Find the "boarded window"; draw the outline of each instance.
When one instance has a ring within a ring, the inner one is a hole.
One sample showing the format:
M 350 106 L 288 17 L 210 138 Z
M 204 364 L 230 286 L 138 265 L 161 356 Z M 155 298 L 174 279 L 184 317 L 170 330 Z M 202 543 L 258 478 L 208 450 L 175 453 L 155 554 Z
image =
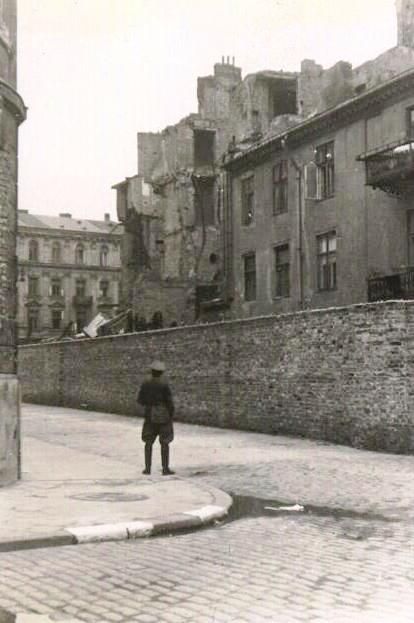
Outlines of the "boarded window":
M 215 157 L 215 132 L 211 130 L 194 130 L 194 163 L 195 167 L 214 165 Z
M 195 185 L 195 224 L 199 226 L 202 225 L 206 226 L 215 224 L 215 220 L 214 216 L 215 210 L 215 194 L 214 189 L 215 187 L 214 180 L 202 181 L 198 180 Z

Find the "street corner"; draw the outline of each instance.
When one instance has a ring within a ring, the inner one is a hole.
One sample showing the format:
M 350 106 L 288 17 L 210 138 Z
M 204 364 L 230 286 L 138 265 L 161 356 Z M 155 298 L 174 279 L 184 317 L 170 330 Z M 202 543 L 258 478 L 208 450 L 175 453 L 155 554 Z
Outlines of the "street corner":
M 196 487 L 198 494 L 197 498 L 192 505 L 188 504 L 187 508 L 183 509 L 178 508 L 183 505 L 178 487 L 195 489 L 193 484 L 175 477 L 175 498 L 171 500 L 169 505 L 171 511 L 162 516 L 158 512 L 148 518 L 128 521 L 105 523 L 98 522 L 88 525 L 65 527 L 65 532 L 70 536 L 72 544 L 79 544 L 109 541 L 134 539 L 155 536 L 183 531 L 192 530 L 203 527 L 225 518 L 233 502 L 231 496 L 221 490 L 208 486 Z M 168 489 L 165 481 L 160 481 L 160 490 L 164 495 Z M 164 504 L 157 505 L 157 510 L 162 506 L 168 506 L 164 499 Z

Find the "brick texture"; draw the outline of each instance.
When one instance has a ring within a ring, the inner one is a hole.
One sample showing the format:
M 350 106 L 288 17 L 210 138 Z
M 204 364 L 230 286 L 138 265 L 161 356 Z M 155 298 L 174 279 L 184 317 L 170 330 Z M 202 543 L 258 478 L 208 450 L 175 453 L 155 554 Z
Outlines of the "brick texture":
M 177 419 L 188 422 L 320 439 L 368 449 L 407 453 L 414 449 L 414 423 L 411 381 L 414 363 L 414 303 L 402 301 L 359 305 L 201 325 L 73 342 L 24 346 L 19 349 L 20 376 L 25 401 L 78 407 L 85 404 L 90 409 L 129 414 L 137 413 L 134 394 L 152 359 L 156 357 L 165 360 L 177 407 Z

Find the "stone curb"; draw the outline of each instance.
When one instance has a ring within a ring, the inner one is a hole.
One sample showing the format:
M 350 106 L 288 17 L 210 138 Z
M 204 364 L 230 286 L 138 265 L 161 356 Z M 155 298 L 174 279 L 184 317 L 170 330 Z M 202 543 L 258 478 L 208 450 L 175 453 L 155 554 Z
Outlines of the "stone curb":
M 110 524 L 105 524 L 70 528 L 66 528 L 72 543 L 77 544 L 108 541 L 133 539 L 158 535 L 181 530 L 196 528 L 206 525 L 227 515 L 230 506 L 233 500 L 228 495 L 229 503 L 226 507 L 222 506 L 208 505 L 197 509 L 174 514 L 151 521 L 135 521 Z

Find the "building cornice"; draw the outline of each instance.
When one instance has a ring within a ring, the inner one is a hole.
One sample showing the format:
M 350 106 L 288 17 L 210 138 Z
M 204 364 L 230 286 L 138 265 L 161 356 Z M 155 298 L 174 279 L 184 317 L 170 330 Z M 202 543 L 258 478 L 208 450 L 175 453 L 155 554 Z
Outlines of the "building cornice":
M 223 163 L 223 167 L 229 171 L 241 169 L 264 160 L 272 153 L 297 146 L 325 133 L 336 130 L 361 118 L 371 116 L 382 109 L 387 101 L 396 101 L 411 92 L 414 97 L 414 69 L 399 74 L 394 78 L 365 92 L 339 104 L 299 123 L 283 132 L 265 139 L 231 158 L 227 156 L 227 160 Z
M 38 237 L 55 237 L 73 240 L 86 239 L 96 241 L 106 241 L 111 240 L 115 241 L 122 240 L 122 233 L 88 232 L 84 231 L 62 230 L 55 228 L 43 228 L 26 225 L 18 225 L 18 230 L 17 237 L 21 236 Z
M 93 265 L 92 264 L 84 265 L 60 263 L 35 262 L 22 259 L 18 259 L 19 267 L 29 268 L 33 270 L 47 269 L 57 271 L 84 271 L 109 273 L 113 272 L 117 273 L 121 273 L 121 267 Z

